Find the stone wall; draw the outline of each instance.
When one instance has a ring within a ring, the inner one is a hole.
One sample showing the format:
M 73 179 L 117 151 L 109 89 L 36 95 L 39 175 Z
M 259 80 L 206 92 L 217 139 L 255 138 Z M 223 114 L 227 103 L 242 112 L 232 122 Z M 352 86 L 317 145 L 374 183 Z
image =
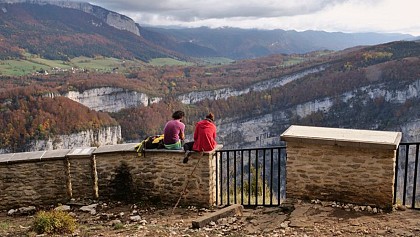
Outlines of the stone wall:
M 316 199 L 336 201 L 361 205 L 372 205 L 387 209 L 391 209 L 393 202 L 395 175 L 396 152 L 402 136 L 401 132 L 317 127 L 292 125 L 281 135 L 281 139 L 287 142 L 287 179 L 286 192 L 287 198 L 295 198 Z
M 72 197 L 85 199 L 88 198 L 94 198 L 92 172 L 92 166 L 91 157 L 79 157 L 77 158 L 68 158 L 70 166 L 70 174 Z
M 204 154 L 200 159 L 200 154 L 192 154 L 190 161 L 186 164 L 182 163 L 183 156 L 184 152 L 174 151 L 166 151 L 164 152 L 156 150 L 157 151 L 148 151 L 143 157 L 134 152 L 120 153 L 111 153 L 100 155 L 96 155 L 96 159 L 98 176 L 99 197 L 108 197 L 114 193 L 111 183 L 115 178 L 117 168 L 121 166 L 124 162 L 128 165 L 135 189 L 134 192 L 139 198 L 146 197 L 153 200 L 169 203 L 175 203 L 179 197 L 187 182 L 189 180 L 186 194 L 181 198 L 181 203 L 208 206 L 215 204 L 215 159 L 212 154 Z M 197 163 L 200 160 L 193 174 L 189 177 Z
M 65 166 L 64 162 L 61 158 L 60 160 L 48 160 L 40 162 L 10 163 L 0 163 L 0 209 L 14 208 L 31 205 L 40 205 L 62 203 L 68 200 L 66 189 L 66 183 Z
M 287 142 L 287 197 L 307 198 L 312 199 L 317 198 L 321 199 L 366 205 L 375 205 L 388 209 L 393 202 L 393 196 L 395 161 L 396 150 L 362 148 L 338 146 L 293 142 Z
M 117 169 L 124 163 L 128 165 L 128 169 L 133 182 L 133 192 L 127 195 L 136 195 L 136 198 L 143 198 L 175 204 L 189 179 L 187 190 L 180 203 L 184 204 L 210 207 L 215 204 L 215 159 L 212 154 L 193 154 L 187 164 L 181 163 L 185 152 L 161 150 L 146 151 L 145 155 L 139 157 L 132 145 L 128 151 L 120 149 L 126 145 L 113 145 L 103 153 L 100 148 L 87 148 L 68 150 L 61 150 L 60 156 L 56 157 L 55 151 L 19 153 L 0 155 L 0 210 L 25 206 L 64 203 L 68 202 L 70 198 L 83 199 L 107 199 L 114 196 L 115 192 L 112 185 L 117 173 Z M 55 155 L 55 158 L 46 158 L 47 154 Z M 189 176 L 195 167 L 193 175 Z

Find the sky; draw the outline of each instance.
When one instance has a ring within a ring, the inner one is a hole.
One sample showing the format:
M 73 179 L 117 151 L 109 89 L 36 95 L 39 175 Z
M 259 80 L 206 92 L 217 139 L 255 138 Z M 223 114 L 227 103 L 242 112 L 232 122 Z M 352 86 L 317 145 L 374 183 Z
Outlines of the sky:
M 128 16 L 141 25 L 153 26 L 196 27 L 206 26 L 211 28 L 222 27 L 234 27 L 243 28 L 297 30 L 297 31 L 316 30 L 331 32 L 344 32 L 348 33 L 363 32 L 394 33 L 405 33 L 420 37 L 420 0 L 99 0 L 88 2 Z

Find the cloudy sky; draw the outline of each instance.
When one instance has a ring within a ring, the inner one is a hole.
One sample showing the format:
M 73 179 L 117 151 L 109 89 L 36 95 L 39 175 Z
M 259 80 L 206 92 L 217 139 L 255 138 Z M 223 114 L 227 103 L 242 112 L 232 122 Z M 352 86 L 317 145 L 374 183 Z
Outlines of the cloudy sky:
M 128 16 L 141 25 L 196 27 L 204 26 L 213 27 L 222 27 L 227 26 L 245 28 L 274 29 L 295 30 L 299 31 L 310 30 L 316 30 L 348 32 L 376 32 L 399 33 L 408 33 L 420 37 L 420 0 L 100 0 L 88 2 Z

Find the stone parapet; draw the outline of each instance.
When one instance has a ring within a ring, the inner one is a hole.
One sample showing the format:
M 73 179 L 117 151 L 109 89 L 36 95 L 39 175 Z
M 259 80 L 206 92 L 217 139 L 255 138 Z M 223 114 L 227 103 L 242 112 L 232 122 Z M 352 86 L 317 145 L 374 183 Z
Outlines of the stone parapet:
M 111 183 L 115 176 L 117 168 L 126 163 L 129 168 L 134 185 L 136 194 L 140 197 L 144 196 L 167 203 L 171 202 L 175 203 L 188 182 L 185 194 L 181 199 L 181 203 L 190 205 L 211 206 L 215 203 L 215 169 L 215 158 L 212 153 L 194 153 L 187 164 L 182 163 L 184 152 L 176 151 L 155 150 L 151 151 L 146 151 L 144 156 L 138 156 L 136 152 L 116 153 L 107 153 L 96 157 L 97 169 L 98 175 L 99 197 L 109 196 L 113 192 Z
M 64 160 L 46 160 L 44 161 L 32 162 L 22 163 L 24 162 L 14 163 L 0 163 L 0 209 L 14 208 L 31 205 L 41 205 L 62 203 L 68 200 L 66 185 L 66 177 Z
M 287 143 L 287 185 L 286 192 L 287 198 L 296 198 L 330 200 L 365 205 L 374 205 L 384 208 L 392 207 L 394 191 L 394 175 L 395 167 L 396 151 L 402 135 L 396 132 L 387 132 L 324 128 L 297 126 L 292 126 L 281 136 Z
M 186 186 L 186 191 L 181 200 L 181 204 L 204 206 L 208 207 L 214 205 L 216 196 L 215 189 L 215 153 L 193 153 L 187 165 L 182 162 L 184 155 L 184 151 L 156 150 L 148 150 L 141 156 L 134 150 L 135 144 L 124 144 L 96 148 L 92 147 L 50 152 L 31 152 L 0 155 L 0 209 L 5 209 L 31 205 L 40 205 L 62 203 L 67 202 L 70 198 L 91 199 L 104 199 L 111 198 L 115 193 L 114 183 L 119 167 L 126 163 L 133 186 L 132 193 L 126 194 L 138 198 L 146 197 L 150 199 L 175 204 Z

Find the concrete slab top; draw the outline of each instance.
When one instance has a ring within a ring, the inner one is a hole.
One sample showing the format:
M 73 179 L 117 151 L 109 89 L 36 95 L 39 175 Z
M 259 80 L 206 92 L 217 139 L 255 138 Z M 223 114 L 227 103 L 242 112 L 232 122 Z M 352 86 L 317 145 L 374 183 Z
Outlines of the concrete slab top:
M 126 144 L 121 144 L 111 145 L 101 146 L 96 149 L 93 153 L 94 154 L 106 153 L 117 152 L 135 151 L 135 147 L 139 144 L 137 143 L 124 143 Z
M 71 152 L 68 152 L 67 156 L 72 157 L 78 157 L 91 156 L 92 154 L 96 149 L 96 147 L 82 147 L 78 148 L 74 148 L 69 151 Z
M 0 163 L 6 163 L 13 157 L 15 153 L 9 153 L 5 154 L 0 154 Z
M 376 148 L 391 149 L 396 149 L 400 143 L 402 135 L 401 132 L 381 131 L 367 130 L 349 129 L 335 128 L 321 127 L 303 126 L 291 125 L 281 136 L 281 140 L 286 141 L 302 141 L 323 144 L 332 145 L 351 146 Z
M 22 162 L 41 161 L 39 160 L 49 159 L 64 158 L 66 155 L 70 150 L 71 149 L 65 149 L 61 150 L 56 150 L 42 151 L 26 152 L 16 153 L 0 154 L 0 163 L 7 163 Z
M 46 152 L 42 155 L 41 159 L 45 159 L 58 158 L 64 158 L 70 151 L 70 149 L 61 149 L 59 150 L 52 150 L 44 151 Z
M 29 152 L 15 153 L 14 156 L 8 161 L 23 161 L 36 160 L 40 160 L 42 156 L 45 152 L 46 151 L 36 151 L 34 152 Z

